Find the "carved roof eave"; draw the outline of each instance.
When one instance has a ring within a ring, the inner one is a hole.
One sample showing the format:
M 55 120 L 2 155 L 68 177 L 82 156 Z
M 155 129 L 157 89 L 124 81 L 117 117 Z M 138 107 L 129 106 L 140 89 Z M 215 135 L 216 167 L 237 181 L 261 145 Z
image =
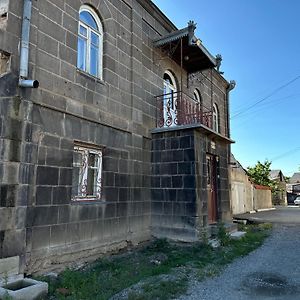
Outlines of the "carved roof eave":
M 177 30 L 157 39 L 153 40 L 153 46 L 157 48 L 164 46 L 170 43 L 181 39 L 185 37 L 188 37 L 188 46 L 194 47 L 198 47 L 202 53 L 206 54 L 205 55 L 210 61 L 214 67 L 217 65 L 215 57 L 205 48 L 200 39 L 199 39 L 194 35 L 194 31 L 196 27 L 196 25 L 192 22 L 190 22 L 188 27 L 184 28 L 180 30 Z
M 153 40 L 153 46 L 157 48 L 169 43 L 180 39 L 184 37 L 189 35 L 189 28 L 187 27 L 173 32 L 172 32 L 162 37 L 156 38 L 158 39 Z

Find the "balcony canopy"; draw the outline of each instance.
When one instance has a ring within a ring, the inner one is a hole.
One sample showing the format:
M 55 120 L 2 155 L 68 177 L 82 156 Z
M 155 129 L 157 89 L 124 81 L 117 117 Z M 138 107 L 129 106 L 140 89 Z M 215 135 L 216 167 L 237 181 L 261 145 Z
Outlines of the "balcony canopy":
M 164 52 L 166 52 L 177 63 L 181 66 L 181 60 L 184 69 L 191 73 L 214 67 L 216 66 L 216 60 L 202 44 L 201 40 L 197 38 L 194 34 L 196 28 L 196 24 L 190 20 L 187 27 L 183 29 L 172 32 L 164 36 L 154 40 L 153 43 L 154 47 L 159 48 Z

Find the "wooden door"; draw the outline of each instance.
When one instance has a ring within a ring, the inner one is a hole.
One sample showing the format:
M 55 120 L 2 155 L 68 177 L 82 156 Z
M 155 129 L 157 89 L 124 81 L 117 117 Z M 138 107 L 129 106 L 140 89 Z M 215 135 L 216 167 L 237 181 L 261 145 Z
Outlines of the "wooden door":
M 208 154 L 206 157 L 207 175 L 207 190 L 208 196 L 207 200 L 208 212 L 208 222 L 209 224 L 213 224 L 217 222 L 217 179 L 216 181 L 217 170 L 216 157 Z

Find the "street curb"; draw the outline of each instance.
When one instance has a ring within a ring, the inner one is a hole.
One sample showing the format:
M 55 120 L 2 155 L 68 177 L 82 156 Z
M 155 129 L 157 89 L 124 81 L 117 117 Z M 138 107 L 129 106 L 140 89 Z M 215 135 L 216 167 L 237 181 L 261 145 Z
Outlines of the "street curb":
M 274 207 L 270 208 L 258 209 L 257 208 L 256 212 L 261 212 L 265 211 L 276 210 L 276 208 Z

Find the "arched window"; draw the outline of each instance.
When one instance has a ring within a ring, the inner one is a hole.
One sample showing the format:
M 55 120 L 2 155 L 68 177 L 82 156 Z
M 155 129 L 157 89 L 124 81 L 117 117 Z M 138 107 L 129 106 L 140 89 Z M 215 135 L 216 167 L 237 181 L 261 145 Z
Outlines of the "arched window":
M 193 97 L 195 101 L 196 102 L 200 104 L 202 104 L 202 99 L 200 93 L 198 89 L 195 89 L 193 95 Z
M 86 5 L 80 7 L 79 16 L 78 38 L 77 61 L 77 67 L 82 70 L 98 78 L 102 79 L 102 73 L 103 39 L 103 30 L 102 25 L 98 16 L 92 8 Z
M 176 92 L 177 90 L 176 82 L 175 78 L 171 72 L 167 71 L 166 71 L 163 78 L 164 80 L 164 94 L 172 94 Z
M 218 108 L 216 104 L 213 104 L 213 130 L 217 132 L 219 132 L 219 117 Z
M 175 77 L 173 75 L 170 71 L 165 71 L 163 78 L 163 85 L 164 89 L 163 98 L 163 120 L 164 126 L 171 127 L 177 125 L 177 89 Z

